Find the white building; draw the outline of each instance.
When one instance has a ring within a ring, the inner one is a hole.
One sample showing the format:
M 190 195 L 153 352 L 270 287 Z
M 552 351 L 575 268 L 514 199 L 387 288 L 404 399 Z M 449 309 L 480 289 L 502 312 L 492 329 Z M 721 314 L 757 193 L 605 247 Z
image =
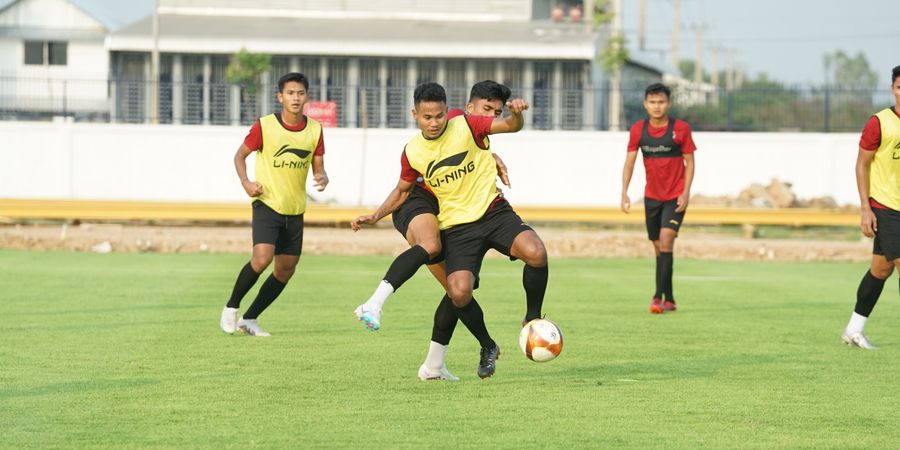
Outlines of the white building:
M 110 33 L 144 14 L 139 11 L 130 11 L 109 1 L 65 0 L 0 0 L 0 104 L 3 118 L 25 119 L 61 115 L 74 115 L 82 117 L 106 117 L 110 109 L 107 81 L 110 68 L 110 54 L 105 41 Z

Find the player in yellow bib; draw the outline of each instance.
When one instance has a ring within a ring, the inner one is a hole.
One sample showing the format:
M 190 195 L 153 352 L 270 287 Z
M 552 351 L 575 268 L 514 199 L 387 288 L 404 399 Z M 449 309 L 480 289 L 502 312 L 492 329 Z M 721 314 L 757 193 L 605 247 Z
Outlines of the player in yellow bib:
M 477 372 L 480 378 L 490 377 L 495 371 L 499 348 L 487 332 L 481 309 L 470 300 L 485 248 L 493 248 L 508 256 L 523 260 L 526 265 L 523 275 L 527 302 L 526 321 L 539 317 L 547 282 L 548 271 L 545 246 L 535 232 L 518 217 L 496 188 L 497 168 L 484 139 L 490 134 L 518 132 L 524 124 L 523 112 L 529 105 L 521 99 L 510 100 L 506 105 L 512 116 L 505 118 L 466 116 L 447 119 L 446 93 L 438 83 L 424 83 L 416 88 L 414 96 L 415 108 L 413 113 L 421 133 L 408 142 L 401 159 L 402 173 L 396 189 L 377 210 L 392 211 L 401 203 L 403 193 L 411 191 L 420 176 L 439 201 L 438 225 L 446 242 L 444 246 L 449 298 L 457 309 L 458 318 L 477 336 L 482 348 Z
M 282 112 L 263 116 L 255 123 L 234 156 L 234 164 L 243 188 L 252 199 L 252 235 L 253 239 L 252 258 L 241 270 L 234 286 L 231 296 L 221 314 L 220 326 L 224 332 L 231 334 L 238 330 L 254 336 L 270 336 L 258 324 L 257 318 L 280 294 L 294 273 L 301 254 L 303 234 L 303 217 L 307 204 L 306 181 L 311 167 L 314 174 L 314 186 L 321 192 L 329 182 L 324 166 L 324 141 L 321 124 L 302 114 L 303 108 L 308 99 L 308 79 L 301 73 L 288 73 L 279 79 L 277 98 L 282 105 Z M 264 282 L 255 300 L 238 321 L 238 313 L 241 300 L 273 260 L 276 264 L 272 273 Z M 256 152 L 255 181 L 250 181 L 247 173 L 246 158 Z
M 848 345 L 866 349 L 876 348 L 863 332 L 867 320 L 879 298 L 886 280 L 896 269 L 900 271 L 900 65 L 892 69 L 891 88 L 896 104 L 872 116 L 863 129 L 856 166 L 857 185 L 861 204 L 861 232 L 868 237 L 874 237 L 872 261 L 858 288 L 856 305 L 841 339 Z

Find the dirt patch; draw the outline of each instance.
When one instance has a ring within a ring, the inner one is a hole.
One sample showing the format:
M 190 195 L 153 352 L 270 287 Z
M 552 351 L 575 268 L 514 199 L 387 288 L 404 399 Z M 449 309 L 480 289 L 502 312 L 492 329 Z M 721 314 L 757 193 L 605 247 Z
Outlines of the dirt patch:
M 79 225 L 29 225 L 17 224 L 0 226 L 0 248 L 32 250 L 193 253 L 198 252 L 223 253 L 249 253 L 251 245 L 250 226 L 209 227 L 193 226 L 149 226 L 83 223 Z M 871 242 L 863 240 L 852 242 L 776 239 L 750 239 L 684 231 L 677 241 L 676 251 L 681 258 L 712 260 L 833 261 L 868 261 L 871 256 Z M 617 258 L 643 258 L 653 254 L 644 232 L 581 230 L 544 227 L 537 229 L 552 257 Z M 348 229 L 307 227 L 304 237 L 304 254 L 369 255 L 394 255 L 406 249 L 406 243 L 392 228 L 381 227 L 354 233 Z

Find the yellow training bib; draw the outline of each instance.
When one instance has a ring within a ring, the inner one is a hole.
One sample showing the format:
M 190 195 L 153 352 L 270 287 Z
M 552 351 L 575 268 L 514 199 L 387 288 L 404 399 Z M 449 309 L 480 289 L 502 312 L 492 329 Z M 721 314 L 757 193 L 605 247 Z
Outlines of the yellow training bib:
M 900 119 L 890 107 L 876 114 L 880 122 L 881 134 L 881 143 L 875 154 L 870 166 L 870 182 L 869 186 L 870 196 L 883 205 L 895 210 L 900 210 Z
M 291 131 L 284 127 L 276 113 L 260 118 L 260 126 L 262 134 L 262 148 L 256 153 L 255 178 L 263 187 L 263 194 L 257 198 L 282 215 L 299 215 L 305 212 L 307 200 L 306 182 L 313 156 L 321 135 L 321 125 L 307 116 L 305 129 L 298 131 Z
M 446 128 L 438 138 L 426 139 L 421 133 L 407 143 L 405 150 L 407 159 L 411 167 L 422 175 L 424 181 L 438 199 L 440 210 L 438 217 L 439 228 L 443 230 L 457 225 L 474 222 L 481 218 L 498 195 L 496 184 L 497 171 L 496 164 L 486 139 L 487 150 L 480 148 L 475 141 L 465 116 L 458 116 L 448 121 Z

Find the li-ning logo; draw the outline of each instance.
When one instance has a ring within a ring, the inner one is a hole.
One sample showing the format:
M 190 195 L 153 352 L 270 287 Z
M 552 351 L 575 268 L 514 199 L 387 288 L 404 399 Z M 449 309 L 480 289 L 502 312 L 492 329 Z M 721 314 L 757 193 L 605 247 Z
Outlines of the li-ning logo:
M 892 155 L 892 159 L 896 160 L 900 160 L 900 143 L 898 143 L 895 147 L 894 151 Z
M 474 161 L 470 161 L 467 165 L 454 169 L 440 177 L 431 179 L 436 170 L 443 167 L 452 167 L 459 166 L 465 159 L 468 152 L 465 151 L 436 162 L 432 161 L 427 167 L 425 177 L 431 187 L 436 188 L 445 183 L 458 180 L 467 174 L 475 170 L 475 165 Z
M 306 150 L 291 148 L 287 145 L 283 145 L 275 154 L 273 158 L 277 158 L 288 153 L 297 156 L 301 161 L 297 161 L 273 160 L 273 167 L 280 168 L 282 167 L 287 168 L 306 168 L 309 162 L 305 159 L 313 152 Z

